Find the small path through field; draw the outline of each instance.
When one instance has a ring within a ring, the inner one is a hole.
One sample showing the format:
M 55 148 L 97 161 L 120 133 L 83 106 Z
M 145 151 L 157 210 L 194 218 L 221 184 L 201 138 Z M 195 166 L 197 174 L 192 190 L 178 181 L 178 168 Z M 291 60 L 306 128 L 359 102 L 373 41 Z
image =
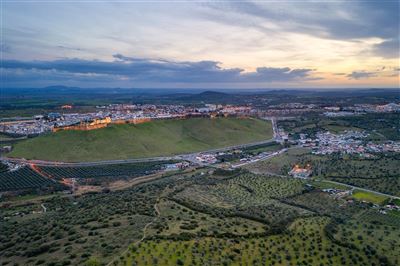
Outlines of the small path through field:
M 146 232 L 147 228 L 151 225 L 159 218 L 160 214 L 160 212 L 157 205 L 161 197 L 160 195 L 153 206 L 155 210 L 156 214 L 156 216 L 150 222 L 145 225 L 143 229 L 143 233 L 142 238 L 133 243 L 133 245 L 137 245 L 143 241 L 146 237 Z M 126 249 L 121 253 L 120 253 L 118 257 L 125 255 L 129 250 L 131 245 L 129 245 L 127 249 Z M 108 266 L 112 265 L 113 262 L 116 261 L 116 258 L 112 259 L 107 265 Z

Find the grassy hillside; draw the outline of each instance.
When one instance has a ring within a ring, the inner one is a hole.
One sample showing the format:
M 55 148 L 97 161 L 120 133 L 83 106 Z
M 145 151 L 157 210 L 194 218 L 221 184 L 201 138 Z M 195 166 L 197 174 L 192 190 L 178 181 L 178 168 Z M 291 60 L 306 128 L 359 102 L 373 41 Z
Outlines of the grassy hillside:
M 156 121 L 137 125 L 114 125 L 101 129 L 89 131 L 62 131 L 23 141 L 15 145 L 14 149 L 8 156 L 22 158 L 61 161 L 88 161 L 135 158 L 158 156 L 198 151 L 246 143 L 268 139 L 272 137 L 272 131 L 270 123 L 265 121 L 254 119 L 222 118 L 215 119 L 195 118 L 197 119 Z

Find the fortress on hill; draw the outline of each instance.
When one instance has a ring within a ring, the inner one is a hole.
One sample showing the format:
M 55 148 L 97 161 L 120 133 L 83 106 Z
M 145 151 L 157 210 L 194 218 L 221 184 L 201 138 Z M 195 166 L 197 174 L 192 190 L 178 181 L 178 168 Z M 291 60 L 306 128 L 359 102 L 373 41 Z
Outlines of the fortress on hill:
M 149 118 L 139 118 L 123 120 L 122 119 L 113 121 L 110 117 L 106 117 L 102 119 L 96 119 L 89 121 L 82 121 L 77 124 L 59 127 L 55 127 L 53 128 L 53 132 L 55 132 L 65 130 L 82 130 L 84 131 L 98 129 L 106 127 L 110 124 L 138 124 L 151 121 L 151 119 Z
M 55 126 L 52 130 L 54 132 L 65 130 L 81 130 L 85 131 L 89 130 L 93 130 L 107 127 L 110 124 L 139 124 L 149 122 L 153 120 L 178 119 L 185 119 L 199 117 L 204 117 L 214 119 L 212 118 L 233 116 L 246 118 L 248 115 L 242 115 L 223 113 L 224 114 L 210 113 L 205 114 L 203 113 L 192 113 L 188 114 L 177 115 L 172 117 L 169 116 L 167 117 L 142 117 L 127 119 L 118 119 L 114 120 L 109 117 L 99 119 L 95 119 L 87 121 L 82 121 L 76 124 L 70 125 L 59 126 Z

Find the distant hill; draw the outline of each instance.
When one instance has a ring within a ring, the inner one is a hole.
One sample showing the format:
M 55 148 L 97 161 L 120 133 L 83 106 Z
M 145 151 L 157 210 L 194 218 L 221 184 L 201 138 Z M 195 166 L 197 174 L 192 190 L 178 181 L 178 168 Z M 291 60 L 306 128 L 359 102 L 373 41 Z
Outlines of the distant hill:
M 212 91 L 206 91 L 197 94 L 193 94 L 180 97 L 176 98 L 176 100 L 180 101 L 184 101 L 189 103 L 192 102 L 198 102 L 217 103 L 224 103 L 231 102 L 237 99 L 239 96 L 235 94 L 230 94 L 222 92 Z
M 200 151 L 265 140 L 272 138 L 272 130 L 270 122 L 256 119 L 222 118 L 213 119 L 205 118 L 195 118 L 183 120 L 161 120 L 135 125 L 113 125 L 106 128 L 89 131 L 62 131 L 26 140 L 16 144 L 9 156 L 30 159 L 38 159 L 56 161 L 93 161 L 149 157 L 169 155 Z

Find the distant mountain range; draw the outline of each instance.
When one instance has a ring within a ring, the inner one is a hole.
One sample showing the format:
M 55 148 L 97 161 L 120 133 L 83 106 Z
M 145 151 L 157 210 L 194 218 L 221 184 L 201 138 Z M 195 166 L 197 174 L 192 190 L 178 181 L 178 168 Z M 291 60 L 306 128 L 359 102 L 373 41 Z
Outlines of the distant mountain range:
M 334 93 L 339 91 L 342 93 L 360 93 L 393 92 L 400 92 L 400 88 L 373 88 L 353 89 L 355 88 L 339 89 L 310 89 L 306 88 L 302 89 L 228 89 L 230 88 L 222 89 L 194 89 L 170 88 L 166 89 L 154 88 L 89 88 L 71 87 L 59 85 L 40 88 L 1 88 L 1 93 L 10 93 L 8 94 L 25 92 L 34 93 L 48 93 L 46 92 L 55 93 L 83 93 L 88 92 L 92 93 L 109 94 L 121 93 L 126 94 L 128 93 L 133 94 L 164 94 L 162 95 L 171 94 L 180 95 L 197 94 L 201 97 L 209 98 L 210 97 L 226 96 L 230 94 L 282 94 L 292 93 L 296 94 L 303 93 Z

